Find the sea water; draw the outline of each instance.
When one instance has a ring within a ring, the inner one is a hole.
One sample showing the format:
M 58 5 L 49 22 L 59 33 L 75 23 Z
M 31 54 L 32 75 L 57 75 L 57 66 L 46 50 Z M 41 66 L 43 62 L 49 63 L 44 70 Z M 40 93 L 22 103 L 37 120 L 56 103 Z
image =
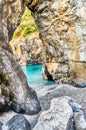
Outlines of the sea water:
M 35 89 L 36 88 L 44 87 L 47 86 L 55 84 L 55 82 L 54 81 L 44 80 L 42 77 L 42 65 L 30 65 L 28 66 L 23 66 L 22 68 L 26 76 L 29 86 Z

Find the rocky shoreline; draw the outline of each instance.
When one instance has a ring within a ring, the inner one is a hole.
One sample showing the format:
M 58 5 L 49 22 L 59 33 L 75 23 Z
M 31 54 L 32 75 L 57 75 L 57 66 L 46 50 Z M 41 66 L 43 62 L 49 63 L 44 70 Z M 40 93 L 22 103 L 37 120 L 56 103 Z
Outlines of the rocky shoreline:
M 26 127 L 29 125 L 26 125 L 18 126 L 22 129 L 18 129 L 21 130 L 38 130 L 42 129 L 44 130 L 48 130 L 49 127 L 51 129 L 49 130 L 54 130 L 54 127 L 56 127 L 56 130 L 85 130 L 86 128 L 86 120 L 85 116 L 86 108 L 86 88 L 77 88 L 71 85 L 63 84 L 57 84 L 55 85 L 47 86 L 43 88 L 40 89 L 36 89 L 37 95 L 41 105 L 42 109 L 40 112 L 40 113 L 33 115 L 27 115 L 17 114 L 16 116 L 16 113 L 12 111 L 7 112 L 3 113 L 0 114 L 0 121 L 2 125 L 3 123 L 2 127 L 3 129 L 1 130 L 14 130 L 11 128 L 14 127 L 15 127 L 15 130 L 18 130 L 17 124 L 17 122 L 20 122 L 21 125 L 21 121 L 27 122 L 28 121 L 30 127 Z M 70 110 L 71 110 L 71 114 L 69 116 L 67 120 L 67 118 L 69 111 Z M 59 122 L 60 118 L 61 114 L 62 114 L 61 122 L 60 122 Z M 58 122 L 61 123 L 58 125 L 54 125 L 56 126 L 53 125 L 57 123 L 58 124 Z M 6 122 L 9 122 L 9 126 L 7 126 L 8 123 Z M 21 119 L 21 120 L 18 120 L 18 118 Z M 63 121 L 64 123 L 65 121 L 65 126 L 64 125 Z M 10 128 L 10 125 L 13 126 Z M 51 120 L 51 116 L 53 117 Z M 53 123 L 53 124 L 51 123 L 52 121 Z M 76 125 L 73 124 L 76 123 Z M 71 119 L 70 121 L 68 120 Z M 54 107 L 53 105 L 54 103 Z M 52 111 L 51 109 L 52 107 Z M 71 115 L 72 113 L 72 117 Z M 25 124 L 27 124 L 26 122 Z M 64 127 L 62 127 L 63 125 Z M 82 105 L 79 105 L 80 104 Z M 66 105 L 68 106 L 65 106 Z M 64 114 L 65 113 L 67 114 Z

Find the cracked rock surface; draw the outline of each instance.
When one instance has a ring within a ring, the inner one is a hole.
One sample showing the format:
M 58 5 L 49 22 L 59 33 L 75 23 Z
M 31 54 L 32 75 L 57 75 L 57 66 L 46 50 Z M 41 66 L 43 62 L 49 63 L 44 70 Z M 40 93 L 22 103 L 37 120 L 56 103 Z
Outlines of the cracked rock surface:
M 75 101 L 68 97 L 61 97 L 59 98 L 55 98 L 51 100 L 51 104 L 49 109 L 46 111 L 42 112 L 38 120 L 38 122 L 34 128 L 33 130 L 41 130 L 39 129 L 44 130 L 85 130 L 86 128 L 86 121 L 84 112 L 81 106 L 82 105 L 77 104 Z

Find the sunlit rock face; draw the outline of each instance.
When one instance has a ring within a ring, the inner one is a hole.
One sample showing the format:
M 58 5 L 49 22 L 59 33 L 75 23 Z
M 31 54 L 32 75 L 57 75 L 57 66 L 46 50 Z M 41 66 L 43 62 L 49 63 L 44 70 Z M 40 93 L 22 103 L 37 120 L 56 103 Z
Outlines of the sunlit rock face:
M 11 50 L 9 46 L 9 41 L 11 38 L 13 33 L 17 26 L 19 22 L 24 9 L 24 3 L 20 0 L 0 0 L 0 87 L 4 86 L 8 88 L 11 93 L 11 95 L 8 95 L 8 97 L 11 102 L 10 106 L 12 110 L 19 113 L 34 114 L 40 111 L 40 105 L 36 95 L 35 91 L 34 91 L 28 86 L 27 81 L 25 75 L 24 75 L 20 65 L 16 62 L 16 60 L 13 55 L 12 56 Z M 0 112 L 2 111 L 1 109 Z M 4 76 L 5 74 L 5 78 Z M 2 77 L 3 75 L 3 79 Z
M 17 60 L 21 65 L 38 64 L 42 63 L 42 57 L 41 53 L 42 47 L 42 43 L 40 39 L 39 40 L 39 35 L 37 34 L 38 35 L 31 38 L 27 37 L 26 38 L 24 37 L 25 38 L 13 39 L 10 43 L 10 45 L 12 49 L 13 54 L 17 59 Z
M 40 38 L 42 39 L 43 43 L 43 53 L 44 57 L 45 65 L 48 71 L 52 77 L 52 79 L 57 81 L 58 82 L 70 83 L 74 82 L 83 86 L 86 85 L 86 1 L 84 0 L 50 0 L 44 1 L 46 0 L 41 0 L 36 3 L 34 8 L 30 5 L 29 7 L 32 11 L 35 19 L 38 25 L 40 32 Z M 45 75 L 46 75 L 46 73 L 42 73 Z M 48 76 L 44 76 L 47 77 L 48 80 Z M 45 71 L 42 72 L 46 72 L 46 69 Z

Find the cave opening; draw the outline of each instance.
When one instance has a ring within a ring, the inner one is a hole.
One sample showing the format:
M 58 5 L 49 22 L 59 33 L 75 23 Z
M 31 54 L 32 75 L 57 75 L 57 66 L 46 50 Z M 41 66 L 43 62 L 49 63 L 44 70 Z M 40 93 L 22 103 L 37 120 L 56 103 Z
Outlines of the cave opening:
M 43 54 L 42 49 L 42 42 L 40 38 L 39 37 L 39 31 L 34 19 L 32 15 L 30 10 L 26 7 L 24 12 L 21 18 L 19 26 L 17 28 L 14 33 L 11 41 L 10 42 L 11 47 L 12 49 L 13 55 L 14 55 L 21 66 L 27 78 L 28 84 L 33 88 L 37 88 L 46 86 L 51 85 L 55 83 L 53 80 L 51 75 L 47 73 L 46 75 L 50 78 L 47 78 L 45 81 L 43 76 L 42 71 L 43 55 L 42 57 Z M 38 83 L 39 81 L 39 85 Z
M 19 25 L 15 31 L 13 35 L 12 40 L 11 39 L 10 44 L 12 49 L 13 55 L 17 58 L 18 62 L 22 65 L 27 65 L 42 64 L 42 42 L 39 37 L 39 31 L 34 19 L 32 15 L 30 10 L 26 7 L 24 12 L 21 18 L 21 20 Z

